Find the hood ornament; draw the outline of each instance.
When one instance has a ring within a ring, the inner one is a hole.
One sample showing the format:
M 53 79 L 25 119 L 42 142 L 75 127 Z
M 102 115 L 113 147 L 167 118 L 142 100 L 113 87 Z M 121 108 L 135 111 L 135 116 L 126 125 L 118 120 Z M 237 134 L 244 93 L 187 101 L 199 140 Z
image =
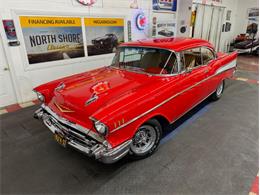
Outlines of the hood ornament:
M 86 101 L 85 104 L 86 106 L 96 101 L 99 97 L 98 98 L 97 94 L 93 94 L 91 98 Z
M 54 89 L 57 91 L 59 91 L 65 88 L 66 85 L 62 82 Z
M 92 86 L 91 90 L 93 94 L 85 103 L 85 105 L 88 105 L 96 101 L 99 97 L 98 95 L 107 91 L 110 89 L 109 83 L 107 81 L 103 81 L 101 82 L 100 82 L 96 84 L 93 86 Z

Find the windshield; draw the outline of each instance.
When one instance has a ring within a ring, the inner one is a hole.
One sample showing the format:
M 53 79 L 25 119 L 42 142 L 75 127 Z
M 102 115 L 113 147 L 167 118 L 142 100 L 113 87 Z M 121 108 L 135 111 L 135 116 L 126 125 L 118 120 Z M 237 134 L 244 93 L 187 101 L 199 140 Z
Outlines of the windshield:
M 170 51 L 162 49 L 153 48 L 131 47 L 120 47 L 117 51 L 112 63 L 112 66 L 119 67 L 117 68 L 138 72 L 156 74 L 169 74 L 176 73 L 178 68 L 177 61 L 175 54 Z

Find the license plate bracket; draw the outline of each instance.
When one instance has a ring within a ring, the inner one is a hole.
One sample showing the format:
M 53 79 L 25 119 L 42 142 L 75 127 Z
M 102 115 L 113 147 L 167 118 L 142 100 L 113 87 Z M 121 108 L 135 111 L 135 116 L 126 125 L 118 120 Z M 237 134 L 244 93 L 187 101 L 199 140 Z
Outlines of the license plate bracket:
M 55 134 L 54 132 L 54 138 L 56 141 L 57 142 L 64 147 L 66 147 L 67 143 L 67 139 L 62 135 L 56 132 Z

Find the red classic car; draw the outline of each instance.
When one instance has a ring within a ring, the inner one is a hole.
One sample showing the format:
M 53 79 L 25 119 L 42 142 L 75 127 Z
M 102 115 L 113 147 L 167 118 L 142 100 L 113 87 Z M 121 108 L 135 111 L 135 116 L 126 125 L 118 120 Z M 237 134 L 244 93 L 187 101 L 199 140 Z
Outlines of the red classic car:
M 237 54 L 216 53 L 212 45 L 208 42 L 200 39 L 180 38 L 163 38 L 144 40 L 121 44 L 116 53 L 111 65 L 91 71 L 56 80 L 39 86 L 34 89 L 42 103 L 41 107 L 35 113 L 35 117 L 42 120 L 54 135 L 57 142 L 64 146 L 70 146 L 105 163 L 113 163 L 128 154 L 134 158 L 143 158 L 152 154 L 158 146 L 165 127 L 178 119 L 209 96 L 215 100 L 219 99 L 223 94 L 225 79 L 231 78 L 235 70 Z

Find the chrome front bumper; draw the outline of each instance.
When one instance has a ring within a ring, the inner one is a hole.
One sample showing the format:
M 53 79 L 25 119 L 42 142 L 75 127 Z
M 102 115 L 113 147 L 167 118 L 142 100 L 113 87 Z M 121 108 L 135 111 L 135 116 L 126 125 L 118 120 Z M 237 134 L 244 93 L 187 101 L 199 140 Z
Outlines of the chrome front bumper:
M 53 134 L 57 133 L 63 136 L 67 141 L 67 145 L 80 151 L 87 155 L 107 164 L 113 163 L 124 157 L 128 153 L 132 140 L 129 140 L 114 148 L 111 148 L 110 144 L 104 139 L 98 135 L 91 131 L 83 127 L 70 122 L 67 120 L 56 115 L 48 106 L 42 105 L 42 107 L 35 112 L 34 117 L 42 120 L 45 125 L 50 129 Z

